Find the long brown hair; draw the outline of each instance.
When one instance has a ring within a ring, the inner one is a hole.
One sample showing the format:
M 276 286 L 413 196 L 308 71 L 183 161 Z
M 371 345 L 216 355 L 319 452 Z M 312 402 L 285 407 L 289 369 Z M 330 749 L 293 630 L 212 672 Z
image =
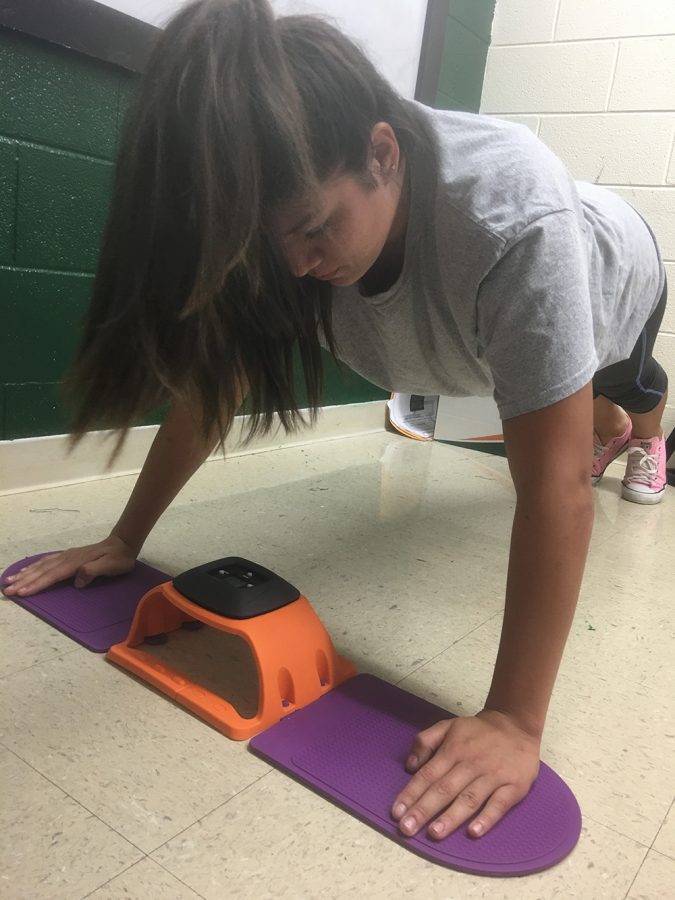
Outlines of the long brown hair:
M 89 309 L 79 347 L 66 383 L 75 402 L 74 439 L 93 426 L 121 429 L 120 444 L 129 428 L 156 406 L 177 397 L 199 396 L 205 434 L 216 426 L 223 440 L 232 424 L 242 383 L 248 386 L 252 416 L 249 434 L 270 429 L 275 411 L 287 431 L 303 422 L 295 392 L 293 371 L 296 352 L 303 371 L 311 420 L 320 404 L 322 368 L 319 328 L 335 356 L 330 316 L 330 286 L 310 278 L 294 278 L 280 255 L 271 227 L 271 216 L 286 202 L 337 172 L 362 174 L 367 171 L 371 129 L 378 120 L 391 123 L 405 156 L 418 144 L 429 144 L 414 106 L 400 97 L 351 41 L 324 20 L 307 16 L 275 17 L 267 0 L 200 0 L 184 8 L 167 26 L 157 43 L 126 122 L 117 163 L 113 193 Z

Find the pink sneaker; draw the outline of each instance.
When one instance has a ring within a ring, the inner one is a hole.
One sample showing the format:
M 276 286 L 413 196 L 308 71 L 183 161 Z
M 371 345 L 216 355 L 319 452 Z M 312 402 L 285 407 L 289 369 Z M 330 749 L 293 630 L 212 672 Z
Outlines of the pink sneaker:
M 622 495 L 624 499 L 641 504 L 655 504 L 661 502 L 665 495 L 666 479 L 666 455 L 665 440 L 663 436 L 646 439 L 631 439 L 628 446 L 628 455 L 626 473 L 622 483 Z
M 631 438 L 632 428 L 632 421 L 628 419 L 625 431 L 620 435 L 610 440 L 607 445 L 601 444 L 598 434 L 594 431 L 593 443 L 592 484 L 598 484 L 608 465 L 622 453 L 627 447 Z

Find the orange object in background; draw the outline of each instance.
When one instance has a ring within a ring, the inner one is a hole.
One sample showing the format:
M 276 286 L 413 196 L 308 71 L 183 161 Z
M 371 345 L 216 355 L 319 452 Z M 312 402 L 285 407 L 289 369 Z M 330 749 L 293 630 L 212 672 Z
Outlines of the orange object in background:
M 355 665 L 337 654 L 330 637 L 306 597 L 270 572 L 245 560 L 234 560 L 230 558 L 200 567 L 150 590 L 139 602 L 127 640 L 110 647 L 106 658 L 148 682 L 234 740 L 245 740 L 275 724 L 293 711 L 309 704 L 356 673 Z M 228 701 L 187 678 L 139 647 L 146 639 L 177 630 L 187 623 L 195 621 L 242 638 L 249 646 L 257 668 L 259 689 L 257 713 L 251 718 L 243 718 Z M 284 599 L 284 605 L 244 618 L 242 600 L 254 600 L 267 590 L 267 605 L 277 582 L 298 594 L 296 599 Z M 205 588 L 207 608 L 191 600 L 176 588 L 181 579 L 195 574 L 199 579 L 192 582 L 198 593 Z M 252 569 L 247 574 L 266 584 L 247 584 L 241 575 L 231 575 L 222 566 L 236 561 L 239 570 Z M 253 588 L 253 593 L 239 592 L 236 598 L 232 586 L 214 583 L 224 571 L 221 581 L 240 581 L 236 588 Z M 233 618 L 212 610 L 215 605 L 227 608 L 228 603 L 239 616 Z M 227 597 L 224 603 L 213 602 L 214 592 L 222 591 Z

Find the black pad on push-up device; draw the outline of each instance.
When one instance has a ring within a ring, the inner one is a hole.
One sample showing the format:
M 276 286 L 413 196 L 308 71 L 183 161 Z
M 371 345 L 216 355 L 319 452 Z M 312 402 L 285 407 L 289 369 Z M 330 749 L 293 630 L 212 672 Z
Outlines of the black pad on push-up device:
M 189 570 L 173 579 L 173 585 L 178 592 L 200 607 L 232 619 L 245 619 L 271 612 L 297 600 L 300 596 L 299 590 L 276 574 L 265 568 L 248 560 L 236 557 L 227 557 Z

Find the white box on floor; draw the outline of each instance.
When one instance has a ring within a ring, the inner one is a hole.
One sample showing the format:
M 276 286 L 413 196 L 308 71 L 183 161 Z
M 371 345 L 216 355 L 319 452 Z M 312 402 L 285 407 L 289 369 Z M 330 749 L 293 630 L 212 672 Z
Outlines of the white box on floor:
M 497 445 L 503 443 L 502 424 L 496 404 L 492 397 L 469 397 L 461 398 L 441 396 L 439 400 L 434 433 L 434 440 L 468 443 L 493 444 Z

